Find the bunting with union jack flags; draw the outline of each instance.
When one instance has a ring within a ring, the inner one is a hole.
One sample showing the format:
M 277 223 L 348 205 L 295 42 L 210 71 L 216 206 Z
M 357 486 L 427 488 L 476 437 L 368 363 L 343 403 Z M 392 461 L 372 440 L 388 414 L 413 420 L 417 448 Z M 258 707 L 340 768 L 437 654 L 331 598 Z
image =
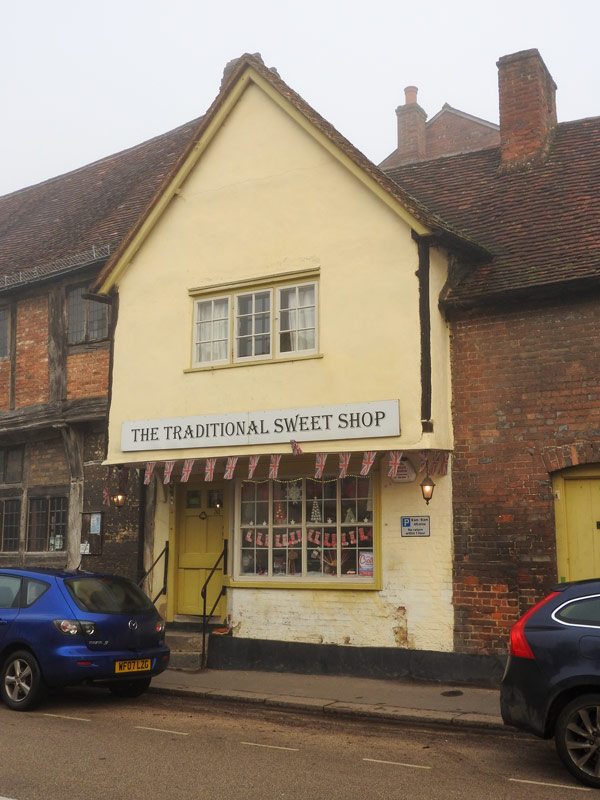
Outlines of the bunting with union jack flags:
M 195 459 L 186 459 L 183 466 L 182 471 L 181 478 L 181 482 L 187 483 L 191 474 L 193 466 L 195 462 Z
M 327 453 L 316 453 L 315 474 L 315 479 L 322 479 L 324 471 L 327 458 Z
M 365 451 L 363 456 L 360 473 L 361 476 L 368 476 L 371 469 L 374 463 L 376 456 L 376 451 Z
M 248 478 L 249 480 L 253 478 L 256 469 L 259 462 L 260 457 L 259 455 L 249 456 Z
M 402 451 L 390 451 L 388 461 L 388 477 L 392 478 L 396 477 L 399 469 L 403 454 Z
M 224 474 L 224 479 L 229 480 L 233 478 L 238 458 L 237 456 L 231 456 L 227 458 L 226 466 Z
M 271 455 L 270 458 L 269 475 L 269 479 L 277 479 L 279 466 L 281 459 L 281 455 L 279 454 L 277 455 Z
M 144 485 L 149 485 L 157 462 L 147 462 L 146 464 L 144 476 Z
M 216 457 L 212 458 L 207 458 L 205 465 L 205 481 L 209 482 L 213 481 L 215 468 L 217 459 Z
M 164 464 L 164 470 L 163 483 L 166 484 L 170 483 L 172 474 L 174 468 L 175 462 L 174 460 L 167 460 Z
M 342 453 L 339 453 L 339 478 L 341 479 L 346 477 L 348 472 L 349 465 L 351 454 L 352 453 L 346 452 Z

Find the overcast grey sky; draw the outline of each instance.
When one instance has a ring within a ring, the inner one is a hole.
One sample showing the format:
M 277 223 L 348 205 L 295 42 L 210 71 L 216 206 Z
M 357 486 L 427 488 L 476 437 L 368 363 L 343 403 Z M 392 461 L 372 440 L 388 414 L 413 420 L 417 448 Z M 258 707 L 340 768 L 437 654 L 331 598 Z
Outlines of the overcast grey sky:
M 428 0 L 424 3 L 387 0 L 233 0 L 226 2 L 193 0 L 0 0 L 0 99 L 3 116 L 0 157 L 0 194 L 39 182 L 138 143 L 202 114 L 217 93 L 225 62 L 245 52 L 260 52 L 267 66 L 276 66 L 282 78 L 376 163 L 384 158 L 395 145 L 395 107 L 404 100 L 403 86 L 417 84 L 420 103 L 431 117 L 445 103 L 497 123 L 497 58 L 502 55 L 537 46 L 558 86 L 557 102 L 560 121 L 600 114 L 600 49 L 598 45 L 600 5 L 596 0 L 504 0 L 494 3 L 477 0 Z

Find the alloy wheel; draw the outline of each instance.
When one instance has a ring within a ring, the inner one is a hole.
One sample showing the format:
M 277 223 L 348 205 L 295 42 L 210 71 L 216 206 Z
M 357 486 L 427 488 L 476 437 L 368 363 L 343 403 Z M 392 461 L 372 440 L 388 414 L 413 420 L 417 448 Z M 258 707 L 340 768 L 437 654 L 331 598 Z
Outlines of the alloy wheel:
M 5 673 L 4 682 L 5 691 L 8 697 L 15 703 L 21 703 L 28 697 L 32 689 L 34 677 L 30 666 L 24 659 L 16 658 L 10 662 L 10 663 Z

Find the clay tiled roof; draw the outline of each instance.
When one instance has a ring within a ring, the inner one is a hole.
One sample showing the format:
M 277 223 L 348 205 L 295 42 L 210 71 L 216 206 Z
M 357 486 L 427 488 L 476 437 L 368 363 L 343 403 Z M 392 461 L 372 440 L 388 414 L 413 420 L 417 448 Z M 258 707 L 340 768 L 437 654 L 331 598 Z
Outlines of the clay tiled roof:
M 386 173 L 424 205 L 491 252 L 494 256 L 491 261 L 469 270 L 448 290 L 445 302 L 451 305 L 466 305 L 516 294 L 540 295 L 545 292 L 562 291 L 569 285 L 574 288 L 600 285 L 600 117 L 558 124 L 545 160 L 524 169 L 510 172 L 500 168 L 500 155 L 498 147 L 389 169 Z
M 201 120 L 197 119 L 139 145 L 48 181 L 0 197 L 0 289 L 60 272 L 98 260 L 103 260 L 116 248 L 163 183 L 165 176 L 171 173 L 197 131 Z

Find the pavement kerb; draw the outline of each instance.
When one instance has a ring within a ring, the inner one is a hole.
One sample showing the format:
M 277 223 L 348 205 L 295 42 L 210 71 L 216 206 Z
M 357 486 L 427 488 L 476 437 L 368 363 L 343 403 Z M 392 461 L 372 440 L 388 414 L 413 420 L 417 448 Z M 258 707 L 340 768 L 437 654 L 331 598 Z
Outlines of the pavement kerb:
M 222 701 L 234 703 L 246 703 L 274 708 L 341 716 L 349 718 L 371 719 L 375 721 L 381 721 L 444 726 L 506 734 L 510 729 L 506 728 L 499 716 L 470 713 L 463 713 L 406 708 L 380 704 L 376 705 L 345 702 L 330 699 L 280 695 L 271 695 L 240 690 L 206 689 L 189 690 L 185 688 L 151 686 L 149 692 L 163 695 Z

